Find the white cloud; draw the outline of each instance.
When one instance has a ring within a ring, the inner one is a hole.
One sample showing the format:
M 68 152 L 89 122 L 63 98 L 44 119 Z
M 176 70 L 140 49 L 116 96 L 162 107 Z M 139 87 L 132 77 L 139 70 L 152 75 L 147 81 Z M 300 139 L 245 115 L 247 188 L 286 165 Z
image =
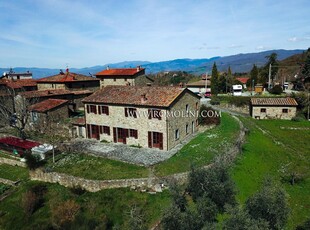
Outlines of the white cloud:
M 302 42 L 310 40 L 310 36 L 305 36 L 307 37 L 292 37 L 288 39 L 288 41 L 293 42 Z

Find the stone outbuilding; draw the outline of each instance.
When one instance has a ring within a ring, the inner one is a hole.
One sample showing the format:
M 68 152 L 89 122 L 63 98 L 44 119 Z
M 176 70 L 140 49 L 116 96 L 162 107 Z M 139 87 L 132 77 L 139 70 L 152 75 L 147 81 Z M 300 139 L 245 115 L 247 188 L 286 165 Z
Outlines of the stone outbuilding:
M 145 75 L 145 70 L 146 69 L 139 66 L 136 68 L 111 68 L 107 67 L 106 69 L 99 72 L 95 74 L 96 78 L 100 79 L 100 87 L 102 88 L 108 85 L 116 85 L 137 86 L 144 86 L 152 84 L 155 81 Z
M 291 98 L 251 98 L 250 105 L 250 114 L 253 118 L 258 119 L 284 119 L 289 120 L 296 116 L 297 106 L 298 105 L 295 99 Z
M 85 108 L 86 137 L 91 139 L 104 140 L 109 142 L 120 143 L 136 146 L 156 148 L 163 150 L 168 150 L 180 143 L 187 137 L 198 130 L 198 113 L 200 105 L 200 97 L 189 90 L 178 87 L 130 86 L 107 86 L 83 100 Z
M 31 122 L 35 124 L 43 124 L 47 122 L 58 122 L 65 119 L 69 117 L 68 103 L 69 101 L 68 100 L 54 99 L 48 99 L 41 102 L 35 104 L 28 107 L 28 110 L 30 113 Z
M 64 72 L 60 71 L 60 73 L 55 75 L 39 79 L 37 82 L 38 90 L 54 90 L 58 89 L 74 91 L 88 90 L 93 92 L 99 89 L 100 87 L 100 82 L 97 78 L 80 74 L 69 72 L 69 68 Z

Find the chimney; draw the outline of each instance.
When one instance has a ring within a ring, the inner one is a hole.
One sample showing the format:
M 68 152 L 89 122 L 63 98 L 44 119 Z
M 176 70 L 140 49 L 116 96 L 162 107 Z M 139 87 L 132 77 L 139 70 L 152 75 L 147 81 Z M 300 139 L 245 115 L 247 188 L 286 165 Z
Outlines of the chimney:
M 137 66 L 137 72 L 139 72 L 141 68 L 141 66 Z
M 109 70 L 110 69 L 108 65 L 106 68 L 106 70 Z
M 141 103 L 143 104 L 147 102 L 147 99 L 146 94 L 141 94 Z

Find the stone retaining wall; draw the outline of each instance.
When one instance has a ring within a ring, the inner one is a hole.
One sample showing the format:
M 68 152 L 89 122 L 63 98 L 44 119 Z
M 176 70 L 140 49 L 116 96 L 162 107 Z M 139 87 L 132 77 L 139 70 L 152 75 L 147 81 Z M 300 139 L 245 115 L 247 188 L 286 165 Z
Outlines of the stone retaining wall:
M 12 186 L 15 186 L 17 182 L 12 181 L 7 179 L 1 178 L 0 179 L 0 183 Z
M 0 158 L 0 164 L 8 164 L 14 166 L 26 167 L 26 164 L 25 163 L 20 161 L 7 158 L 1 157 Z

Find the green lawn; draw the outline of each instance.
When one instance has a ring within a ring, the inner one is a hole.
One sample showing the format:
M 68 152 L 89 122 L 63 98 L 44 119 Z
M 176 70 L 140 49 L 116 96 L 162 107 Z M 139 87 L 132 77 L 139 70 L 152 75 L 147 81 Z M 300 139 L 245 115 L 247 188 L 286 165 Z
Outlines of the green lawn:
M 53 170 L 57 172 L 66 173 L 75 176 L 90 179 L 104 180 L 109 179 L 118 179 L 135 178 L 148 177 L 149 171 L 146 167 L 139 166 L 118 161 L 99 157 L 96 157 L 84 154 L 68 154 L 60 160 L 55 163 L 49 162 L 48 166 L 53 168 Z
M 288 224 L 288 229 L 292 229 L 303 222 L 310 217 L 309 211 L 310 205 L 310 151 L 310 122 L 299 122 L 275 120 L 254 120 L 251 118 L 241 118 L 246 127 L 251 130 L 247 138 L 247 142 L 243 147 L 243 154 L 240 156 L 232 170 L 232 176 L 237 185 L 238 191 L 238 200 L 242 203 L 260 187 L 265 177 L 270 176 L 281 183 L 289 194 L 289 198 L 291 213 Z M 303 176 L 303 181 L 296 183 L 293 187 L 288 181 L 282 180 L 283 176 L 288 176 L 290 172 L 295 172 Z
M 211 163 L 215 156 L 224 152 L 234 143 L 240 129 L 239 124 L 234 118 L 227 114 L 222 113 L 221 124 L 213 129 L 200 134 L 183 147 L 179 152 L 168 160 L 155 166 L 155 172 L 157 176 L 163 176 L 181 172 L 190 171 L 190 165 L 194 164 L 198 166 L 202 166 Z
M 29 174 L 28 169 L 17 166 L 13 166 L 5 164 L 0 164 L 0 178 L 8 179 L 14 181 L 27 179 L 29 176 Z
M 0 218 L 0 229 L 51 229 L 52 213 L 52 207 L 66 200 L 74 200 L 80 206 L 79 217 L 74 229 L 95 229 L 90 224 L 106 222 L 112 230 L 112 226 L 119 225 L 120 229 L 124 229 L 124 223 L 128 222 L 130 215 L 130 210 L 134 207 L 141 209 L 147 224 L 150 227 L 156 223 L 162 214 L 164 209 L 170 204 L 170 196 L 168 191 L 154 195 L 132 191 L 128 189 L 117 189 L 105 190 L 94 193 L 87 192 L 77 195 L 72 190 L 56 184 L 41 183 L 30 180 L 27 184 L 23 184 L 16 188 L 15 192 L 0 203 L 0 211 L 5 214 Z M 44 196 L 44 204 L 29 217 L 31 218 L 26 218 L 21 204 L 23 194 L 35 185 L 44 185 L 48 188 Z M 98 229 L 106 229 L 102 227 Z

